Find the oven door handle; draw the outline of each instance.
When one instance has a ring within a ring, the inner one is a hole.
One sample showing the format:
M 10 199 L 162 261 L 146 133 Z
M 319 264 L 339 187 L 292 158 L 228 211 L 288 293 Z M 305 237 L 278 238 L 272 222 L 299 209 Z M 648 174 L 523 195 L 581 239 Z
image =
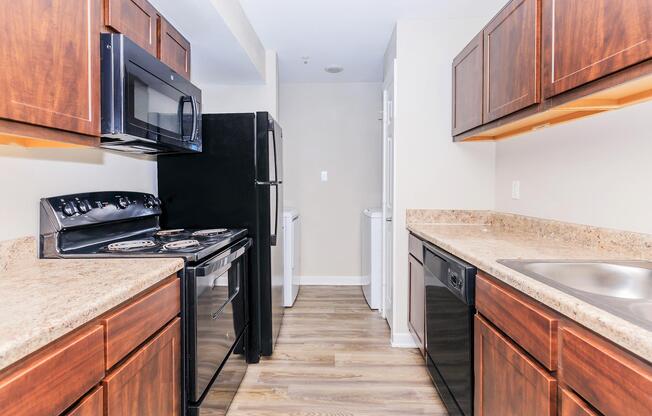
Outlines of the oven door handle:
M 240 279 L 238 275 L 237 280 L 235 287 L 229 287 L 229 297 L 215 312 L 211 313 L 211 317 L 213 320 L 217 319 L 226 306 L 230 303 L 237 297 L 240 292 L 240 286 L 241 288 Z M 220 277 L 216 278 L 211 286 L 211 290 L 219 286 L 217 283 L 220 279 L 231 267 L 231 264 L 219 271 Z
M 229 268 L 231 263 L 243 255 L 252 245 L 252 240 L 248 237 L 245 241 L 238 243 L 226 252 L 219 255 L 202 265 L 195 268 L 195 275 L 201 277 L 208 276 L 216 273 L 228 266 Z

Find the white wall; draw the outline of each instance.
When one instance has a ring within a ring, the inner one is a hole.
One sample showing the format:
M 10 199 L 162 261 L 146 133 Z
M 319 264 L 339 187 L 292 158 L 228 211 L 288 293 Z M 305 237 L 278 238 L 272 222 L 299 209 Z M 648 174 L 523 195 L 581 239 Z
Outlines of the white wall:
M 13 146 L 0 146 L 0 191 L 3 196 L 0 206 L 0 240 L 10 239 L 25 236 L 38 236 L 39 198 L 88 191 L 109 190 L 129 190 L 156 193 L 156 166 L 154 161 L 125 156 L 96 149 L 32 149 Z
M 234 37 L 238 40 L 242 48 L 249 57 L 264 81 L 267 81 L 266 62 L 267 55 L 263 45 L 251 24 L 242 7 L 239 0 L 211 0 L 224 22 L 229 28 Z
M 533 132 L 497 143 L 496 166 L 496 210 L 591 225 L 648 233 L 652 233 L 652 166 L 650 162 L 652 153 L 652 101 Z M 520 200 L 511 199 L 512 180 L 520 180 Z
M 223 113 L 267 111 L 271 113 L 273 117 L 278 118 L 278 69 L 277 56 L 275 52 L 268 50 L 266 53 L 266 82 L 262 84 L 224 85 L 220 84 L 201 83 L 197 86 L 202 89 L 202 111 L 205 113 Z
M 407 308 L 408 290 L 407 237 L 405 218 L 407 208 L 429 208 L 490 209 L 494 207 L 494 172 L 495 144 L 488 143 L 454 144 L 451 138 L 451 62 L 454 57 L 488 20 L 489 16 L 485 19 L 445 20 L 430 21 L 410 20 L 399 20 L 396 29 L 396 49 L 397 61 L 396 84 L 395 145 L 394 258 L 393 272 L 394 306 L 392 330 L 394 340 L 407 338 Z
M 280 120 L 284 135 L 284 176 L 286 205 L 296 207 L 302 217 L 301 272 L 303 276 L 310 276 L 313 281 L 336 276 L 340 279 L 355 281 L 360 277 L 360 219 L 363 208 L 380 206 L 381 192 L 381 154 L 382 134 L 380 116 L 382 105 L 381 85 L 374 83 L 332 83 L 328 84 L 282 84 L 280 90 Z M 328 182 L 321 182 L 319 173 L 323 170 L 328 171 Z

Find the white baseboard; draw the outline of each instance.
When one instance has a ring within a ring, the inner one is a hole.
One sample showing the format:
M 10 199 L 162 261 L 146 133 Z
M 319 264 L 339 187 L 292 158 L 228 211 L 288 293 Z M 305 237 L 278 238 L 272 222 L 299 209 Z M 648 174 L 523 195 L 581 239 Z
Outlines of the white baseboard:
M 411 334 L 409 332 L 405 333 L 392 333 L 392 339 L 391 343 L 392 347 L 399 348 L 416 348 L 418 347 L 413 338 Z
M 300 285 L 321 285 L 328 286 L 351 285 L 362 285 L 362 276 L 300 276 Z

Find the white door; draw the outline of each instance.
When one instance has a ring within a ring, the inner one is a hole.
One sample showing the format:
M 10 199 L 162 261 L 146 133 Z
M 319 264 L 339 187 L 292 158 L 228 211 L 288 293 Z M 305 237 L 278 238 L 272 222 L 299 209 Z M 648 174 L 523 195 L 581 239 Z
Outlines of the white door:
M 395 110 L 394 99 L 395 95 L 394 82 L 394 76 L 396 61 L 394 59 L 394 65 L 387 73 L 383 89 L 383 199 L 383 230 L 382 234 L 383 246 L 382 260 L 383 264 L 382 305 L 382 314 L 391 327 L 393 312 L 393 275 L 392 271 L 393 263 L 393 218 L 394 184 L 394 118 Z

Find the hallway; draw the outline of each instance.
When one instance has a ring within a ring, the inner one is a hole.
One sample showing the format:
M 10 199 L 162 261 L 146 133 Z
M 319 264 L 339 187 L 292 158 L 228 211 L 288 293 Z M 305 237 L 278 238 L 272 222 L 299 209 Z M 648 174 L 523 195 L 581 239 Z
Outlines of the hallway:
M 283 325 L 274 355 L 248 368 L 245 378 L 227 416 L 270 416 L 275 415 L 314 416 L 443 415 L 447 414 L 429 378 L 418 350 L 391 348 L 389 338 L 391 334 L 386 323 L 376 312 L 370 311 L 358 286 L 303 286 L 294 307 L 286 310 Z

